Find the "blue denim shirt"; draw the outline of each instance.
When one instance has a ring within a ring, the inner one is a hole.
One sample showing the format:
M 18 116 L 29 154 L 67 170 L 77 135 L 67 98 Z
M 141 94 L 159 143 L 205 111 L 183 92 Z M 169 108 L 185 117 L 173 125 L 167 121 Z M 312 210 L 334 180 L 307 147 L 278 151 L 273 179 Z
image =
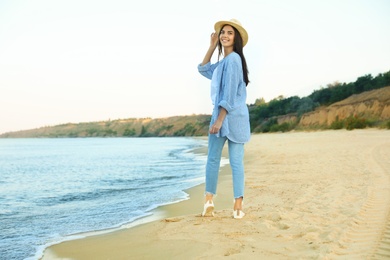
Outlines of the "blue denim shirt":
M 217 76 L 215 78 L 218 88 L 210 125 L 214 124 L 218 117 L 220 108 L 221 107 L 225 108 L 227 112 L 227 115 L 224 120 L 221 128 L 217 136 L 220 137 L 226 137 L 230 140 L 237 143 L 245 143 L 249 141 L 250 137 L 250 129 L 248 108 L 246 104 L 246 85 L 243 79 L 242 65 L 240 56 L 237 53 L 233 52 L 222 60 L 214 64 L 208 63 L 204 65 L 198 65 L 198 69 L 199 73 L 209 79 L 213 79 L 213 72 L 218 65 Z

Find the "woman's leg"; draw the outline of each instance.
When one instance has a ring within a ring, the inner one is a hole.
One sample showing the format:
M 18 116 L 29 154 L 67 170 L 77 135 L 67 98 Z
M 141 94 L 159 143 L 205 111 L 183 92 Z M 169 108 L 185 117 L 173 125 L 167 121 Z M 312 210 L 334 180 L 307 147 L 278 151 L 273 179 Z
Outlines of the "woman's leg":
M 206 170 L 205 187 L 206 201 L 212 199 L 212 196 L 216 194 L 218 178 L 221 158 L 223 147 L 226 141 L 226 138 L 219 138 L 214 134 L 209 134 L 208 147 L 208 154 L 207 159 Z
M 233 181 L 233 189 L 235 201 L 234 209 L 242 209 L 242 202 L 244 195 L 244 187 L 245 183 L 244 176 L 244 165 L 243 161 L 244 157 L 244 144 L 236 143 L 229 140 L 228 142 L 229 148 L 229 159 L 232 171 Z

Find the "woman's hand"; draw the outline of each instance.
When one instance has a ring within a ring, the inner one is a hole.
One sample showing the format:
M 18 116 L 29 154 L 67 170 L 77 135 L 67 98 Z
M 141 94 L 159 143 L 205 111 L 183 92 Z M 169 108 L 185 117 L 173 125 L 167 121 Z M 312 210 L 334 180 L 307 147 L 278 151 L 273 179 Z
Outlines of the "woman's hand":
M 214 33 L 211 34 L 210 39 L 210 47 L 209 47 L 207 52 L 201 64 L 202 66 L 210 62 L 212 56 L 217 46 L 219 39 L 219 38 L 218 34 L 214 32 Z
M 211 127 L 209 131 L 210 134 L 217 134 L 221 128 L 222 126 L 222 121 L 218 120 L 216 120 L 214 124 Z
M 215 32 L 214 31 L 211 35 L 210 40 L 210 46 L 214 48 L 216 48 L 217 45 L 219 40 L 219 35 Z
M 219 114 L 217 119 L 211 127 L 210 126 L 209 133 L 212 134 L 217 134 L 220 130 L 222 126 L 222 124 L 227 114 L 227 110 L 225 108 L 221 107 L 220 106 Z

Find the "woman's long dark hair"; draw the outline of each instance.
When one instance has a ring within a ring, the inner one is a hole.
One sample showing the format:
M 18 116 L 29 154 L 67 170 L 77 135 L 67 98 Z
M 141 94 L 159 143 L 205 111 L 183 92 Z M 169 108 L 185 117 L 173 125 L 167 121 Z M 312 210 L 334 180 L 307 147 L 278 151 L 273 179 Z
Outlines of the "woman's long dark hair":
M 242 63 L 243 74 L 244 82 L 248 85 L 250 81 L 248 76 L 249 72 L 248 72 L 246 60 L 243 53 L 243 42 L 242 38 L 240 34 L 236 28 L 232 26 L 233 30 L 234 28 L 235 35 L 234 40 L 233 51 L 237 53 L 240 56 Z M 222 45 L 220 41 L 218 39 L 218 60 L 222 53 Z M 223 25 L 221 31 L 218 33 L 220 34 L 225 25 Z

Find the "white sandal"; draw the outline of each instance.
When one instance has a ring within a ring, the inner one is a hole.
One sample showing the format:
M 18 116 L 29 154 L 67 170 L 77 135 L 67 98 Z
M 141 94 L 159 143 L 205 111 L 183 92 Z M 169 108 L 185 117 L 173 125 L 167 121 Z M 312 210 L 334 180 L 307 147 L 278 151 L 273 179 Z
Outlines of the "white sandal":
M 204 209 L 202 213 L 202 216 L 206 216 L 204 215 L 208 214 L 212 213 L 211 214 L 214 218 L 214 211 L 213 213 L 214 208 L 214 204 L 213 201 L 208 200 L 204 205 Z
M 241 210 L 237 209 L 239 210 L 234 210 L 233 213 L 233 218 L 236 219 L 240 219 L 244 217 L 245 215 L 245 213 Z
M 244 217 L 245 215 L 245 214 L 242 210 L 238 209 L 237 210 L 233 210 L 233 218 L 238 219 L 240 219 Z M 242 199 L 242 205 L 241 203 L 242 207 L 244 205 L 244 201 Z M 234 198 L 233 203 L 235 203 L 235 199 Z

